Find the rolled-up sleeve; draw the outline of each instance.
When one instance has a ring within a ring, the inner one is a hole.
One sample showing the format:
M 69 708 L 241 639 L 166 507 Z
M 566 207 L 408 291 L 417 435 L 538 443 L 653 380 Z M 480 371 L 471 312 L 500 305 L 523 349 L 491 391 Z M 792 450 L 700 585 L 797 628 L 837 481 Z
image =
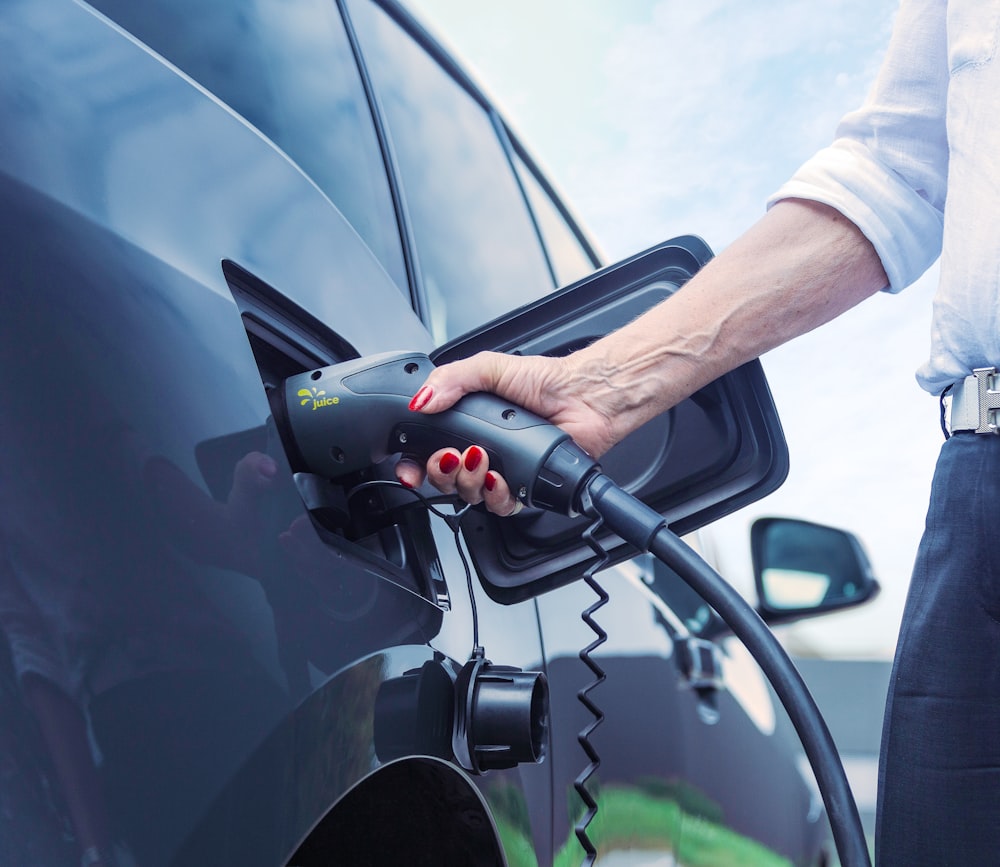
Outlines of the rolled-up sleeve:
M 806 162 L 768 201 L 768 207 L 781 199 L 796 198 L 818 201 L 835 208 L 856 224 L 878 252 L 889 281 L 888 291 L 899 291 L 916 280 L 940 256 L 948 169 L 948 147 L 946 129 L 946 101 L 949 75 L 947 53 L 945 0 L 904 0 L 897 14 L 892 38 L 876 82 L 862 107 L 842 118 L 833 143 Z

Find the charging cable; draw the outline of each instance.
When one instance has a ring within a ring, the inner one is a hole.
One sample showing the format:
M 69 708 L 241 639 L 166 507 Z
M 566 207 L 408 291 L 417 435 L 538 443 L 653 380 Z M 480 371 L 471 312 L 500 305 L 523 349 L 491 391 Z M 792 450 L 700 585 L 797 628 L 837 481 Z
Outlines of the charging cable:
M 598 472 L 587 481 L 582 493 L 585 512 L 599 514 L 610 529 L 641 551 L 648 551 L 677 573 L 715 610 L 750 651 L 771 683 L 797 731 L 816 778 L 826 806 L 838 853 L 843 867 L 870 867 L 870 859 L 859 813 L 833 739 L 820 712 L 800 675 L 775 636 L 745 599 L 697 554 L 669 529 L 662 516 L 617 486 L 608 476 Z

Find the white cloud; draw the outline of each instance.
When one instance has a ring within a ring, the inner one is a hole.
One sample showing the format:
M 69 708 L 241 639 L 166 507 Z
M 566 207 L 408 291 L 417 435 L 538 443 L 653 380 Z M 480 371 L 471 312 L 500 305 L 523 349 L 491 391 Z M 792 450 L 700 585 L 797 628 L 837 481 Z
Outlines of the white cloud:
M 611 252 L 620 256 L 674 233 L 695 231 L 717 246 L 725 245 L 761 212 L 764 198 L 817 148 L 828 142 L 841 115 L 861 102 L 888 35 L 889 11 L 871 3 L 760 2 L 740 4 L 719 0 L 697 4 L 666 0 L 655 5 L 648 23 L 626 25 L 608 45 L 600 64 L 604 74 L 595 137 L 599 143 L 568 162 L 567 188 Z

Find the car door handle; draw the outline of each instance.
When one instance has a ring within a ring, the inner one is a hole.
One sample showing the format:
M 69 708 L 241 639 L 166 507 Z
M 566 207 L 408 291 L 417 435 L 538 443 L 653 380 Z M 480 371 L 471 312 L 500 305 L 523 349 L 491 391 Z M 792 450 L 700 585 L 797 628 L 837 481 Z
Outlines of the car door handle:
M 695 636 L 690 636 L 676 639 L 676 645 L 679 651 L 679 659 L 684 676 L 691 687 L 700 693 L 721 691 L 725 689 L 725 683 L 720 648 L 714 643 Z

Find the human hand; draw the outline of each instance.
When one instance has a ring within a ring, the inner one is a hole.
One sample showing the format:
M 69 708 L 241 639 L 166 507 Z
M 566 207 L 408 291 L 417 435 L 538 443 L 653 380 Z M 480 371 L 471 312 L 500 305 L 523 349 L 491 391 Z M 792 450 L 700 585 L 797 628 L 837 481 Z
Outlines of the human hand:
M 260 579 L 270 570 L 268 549 L 264 541 L 272 530 L 268 504 L 273 502 L 287 482 L 281 476 L 278 465 L 270 455 L 251 450 L 234 465 L 232 486 L 225 502 L 218 511 L 221 520 L 217 522 L 205 521 L 201 532 L 212 531 L 210 537 L 216 553 L 212 556 L 220 565 Z
M 516 356 L 485 352 L 433 370 L 410 404 L 412 411 L 427 413 L 442 412 L 468 393 L 491 392 L 533 412 L 565 430 L 588 453 L 597 458 L 617 442 L 610 415 L 600 408 L 589 392 L 590 376 L 584 373 L 572 357 Z M 484 503 L 489 511 L 499 515 L 509 515 L 519 510 L 519 502 L 501 475 L 490 469 L 486 451 L 478 446 L 472 446 L 462 453 L 454 448 L 441 449 L 429 457 L 425 468 L 409 459 L 402 459 L 396 467 L 397 479 L 411 487 L 417 487 L 426 479 L 443 493 L 456 494 L 471 504 Z
M 155 515 L 157 526 L 169 541 L 199 563 L 219 566 L 255 575 L 261 571 L 260 538 L 266 522 L 263 510 L 265 498 L 273 495 L 281 481 L 275 461 L 264 453 L 251 451 L 234 464 L 232 486 L 224 503 L 215 500 L 196 484 L 173 462 L 162 456 L 152 456 L 143 466 L 143 481 Z
M 266 495 L 273 492 L 279 483 L 278 466 L 273 458 L 261 452 L 251 451 L 242 457 L 234 466 L 232 487 L 228 495 L 224 509 L 224 519 L 237 536 L 254 537 L 260 532 L 262 519 L 260 511 L 262 502 Z

